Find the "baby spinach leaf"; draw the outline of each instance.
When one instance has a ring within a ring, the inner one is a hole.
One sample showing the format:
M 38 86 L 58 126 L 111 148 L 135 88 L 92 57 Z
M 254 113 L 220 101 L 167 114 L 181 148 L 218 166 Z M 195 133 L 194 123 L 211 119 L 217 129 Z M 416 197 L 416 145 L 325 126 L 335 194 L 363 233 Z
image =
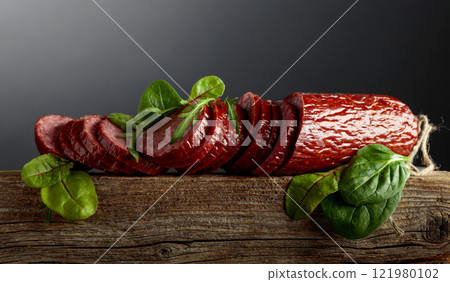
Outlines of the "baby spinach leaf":
M 395 210 L 401 199 L 401 192 L 400 192 L 385 200 L 376 203 L 359 205 L 359 206 L 348 205 L 342 198 L 339 193 L 335 193 L 328 196 L 320 203 L 325 215 L 335 231 L 340 235 L 348 239 L 358 239 L 366 237 L 374 231 L 390 217 Z
M 69 175 L 64 179 L 59 180 L 56 184 L 41 189 L 41 196 L 44 203 L 48 208 L 66 218 L 74 220 L 84 219 L 94 214 L 97 208 L 98 200 L 93 181 L 87 172 L 80 171 L 71 171 Z
M 306 218 L 307 214 L 311 214 L 324 198 L 338 190 L 338 184 L 341 172 L 345 168 L 341 166 L 330 171 L 317 173 L 303 174 L 295 176 L 291 181 L 288 187 L 286 196 L 285 197 L 285 203 L 287 214 L 294 220 Z
M 121 113 L 113 113 L 108 116 L 108 119 L 113 123 L 119 127 L 124 131 L 126 131 L 127 122 L 133 118 L 133 116 Z
M 72 161 L 66 160 L 55 155 L 51 154 L 46 154 L 35 158 L 26 164 L 24 166 L 21 173 L 23 182 L 28 186 L 32 187 L 39 188 L 50 186 L 56 183 L 60 180 L 63 179 L 69 175 L 70 171 L 74 164 Z
M 191 90 L 190 96 L 188 102 L 200 97 L 217 99 L 223 95 L 225 89 L 225 85 L 223 81 L 219 77 L 215 76 L 208 76 L 202 78 L 195 83 Z
M 191 91 L 188 101 L 192 103 L 185 108 L 181 112 L 177 117 L 182 118 L 184 117 L 184 119 L 175 130 L 172 138 L 170 143 L 173 143 L 180 139 L 184 134 L 188 127 L 191 121 L 195 125 L 197 114 L 204 109 L 204 105 L 208 105 L 209 102 L 214 100 L 222 96 L 225 89 L 225 85 L 221 79 L 215 76 L 208 76 L 204 77 L 195 83 Z
M 394 153 L 385 146 L 378 144 L 371 144 L 359 150 L 352 160 L 349 167 L 343 173 L 339 185 L 339 189 L 343 200 L 348 204 L 356 206 L 363 204 L 376 203 L 385 200 L 402 191 L 406 181 L 410 173 L 404 162 L 409 160 L 408 157 L 402 156 Z
M 185 104 L 185 103 L 177 93 L 173 87 L 167 82 L 163 80 L 158 80 L 151 83 L 145 91 L 141 98 L 138 108 L 138 113 L 150 108 L 157 109 L 163 111 L 170 109 L 174 110 L 180 107 Z

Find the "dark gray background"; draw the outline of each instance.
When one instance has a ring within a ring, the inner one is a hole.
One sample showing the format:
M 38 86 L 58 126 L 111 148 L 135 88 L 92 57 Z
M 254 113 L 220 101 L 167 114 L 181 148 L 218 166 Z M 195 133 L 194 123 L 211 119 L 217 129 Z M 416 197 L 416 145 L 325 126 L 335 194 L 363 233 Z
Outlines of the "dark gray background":
M 54 0 L 19 1 L 15 0 L 0 0 L 0 169 L 20 169 L 25 162 L 38 155 L 34 142 L 33 129 L 36 118 L 48 114 L 60 114 L 75 117 L 91 114 L 108 114 L 112 112 L 135 113 L 141 94 L 152 80 L 168 79 L 160 69 L 142 53 L 92 1 Z M 198 78 L 212 74 L 220 76 L 226 83 L 226 96 L 237 97 L 248 91 L 261 94 L 350 6 L 353 0 L 267 1 L 138 1 L 98 0 L 100 4 L 187 91 Z M 282 80 L 264 97 L 273 100 L 280 99 L 294 91 L 328 92 L 380 93 L 395 96 L 410 106 L 415 114 L 426 113 L 435 124 L 447 125 L 450 120 L 448 100 L 450 45 L 447 40 L 450 34 L 450 0 L 402 1 L 377 1 L 361 0 Z M 448 142 L 450 135 L 448 129 L 443 128 L 432 136 L 431 153 L 442 169 L 450 169 Z

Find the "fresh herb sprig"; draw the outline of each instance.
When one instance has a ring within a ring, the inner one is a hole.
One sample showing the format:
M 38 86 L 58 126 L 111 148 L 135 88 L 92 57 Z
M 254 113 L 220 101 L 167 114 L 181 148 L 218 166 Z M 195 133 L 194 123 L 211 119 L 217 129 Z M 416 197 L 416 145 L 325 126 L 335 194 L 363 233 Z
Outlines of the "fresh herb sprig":
M 401 198 L 401 193 L 410 174 L 405 164 L 410 158 L 393 153 L 385 146 L 378 144 L 372 144 L 366 146 L 358 151 L 349 164 L 338 167 L 328 172 L 304 174 L 295 176 L 290 183 L 285 200 L 287 214 L 293 219 L 301 219 L 312 213 L 316 207 L 320 204 L 327 218 L 337 233 L 346 238 L 351 239 L 363 238 L 369 235 L 379 226 L 386 221 L 395 210 Z

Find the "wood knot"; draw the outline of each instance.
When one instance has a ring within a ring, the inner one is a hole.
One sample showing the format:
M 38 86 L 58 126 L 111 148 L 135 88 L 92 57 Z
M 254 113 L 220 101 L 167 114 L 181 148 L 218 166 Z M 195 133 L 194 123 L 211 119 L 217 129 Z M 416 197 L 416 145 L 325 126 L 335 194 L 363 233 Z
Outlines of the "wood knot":
M 448 242 L 449 238 L 450 224 L 449 215 L 445 214 L 437 213 L 429 217 L 426 224 L 425 228 L 424 239 L 429 242 L 438 244 Z
M 163 258 L 168 258 L 172 255 L 174 250 L 173 249 L 171 246 L 166 244 L 167 245 L 164 245 L 160 246 L 157 252 L 160 257 Z

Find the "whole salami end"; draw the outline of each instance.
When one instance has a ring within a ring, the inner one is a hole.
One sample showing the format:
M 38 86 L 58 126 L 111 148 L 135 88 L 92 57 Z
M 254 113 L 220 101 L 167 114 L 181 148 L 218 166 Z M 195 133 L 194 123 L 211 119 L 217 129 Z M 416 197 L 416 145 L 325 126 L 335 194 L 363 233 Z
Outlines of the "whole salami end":
M 38 119 L 35 126 L 35 142 L 38 150 L 40 154 L 44 154 L 51 153 L 64 158 L 66 157 L 61 147 L 59 138 L 62 129 L 66 125 L 73 120 L 72 118 L 58 115 L 47 115 Z
M 294 93 L 283 100 L 298 108 L 300 125 L 296 138 L 296 142 L 293 152 L 281 169 L 277 170 L 274 174 L 297 174 L 316 171 L 325 171 L 344 163 L 348 162 L 355 153 L 364 146 L 375 143 L 385 145 L 395 153 L 406 156 L 410 153 L 418 138 L 418 128 L 416 118 L 408 107 L 397 99 L 384 95 L 354 94 L 328 94 L 306 93 Z

